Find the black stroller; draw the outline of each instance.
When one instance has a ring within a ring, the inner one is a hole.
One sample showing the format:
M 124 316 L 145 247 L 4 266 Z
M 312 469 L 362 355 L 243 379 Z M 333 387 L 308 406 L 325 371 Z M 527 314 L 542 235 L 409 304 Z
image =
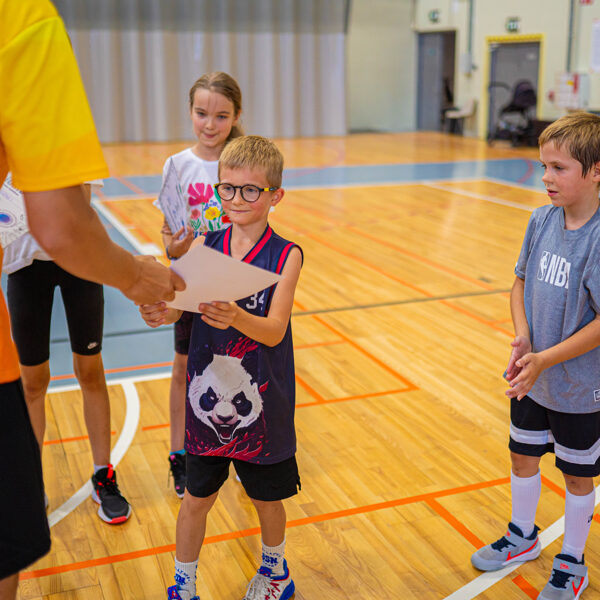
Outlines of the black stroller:
M 537 142 L 534 125 L 535 109 L 537 102 L 536 92 L 530 80 L 519 80 L 515 85 L 512 92 L 512 97 L 509 103 L 504 105 L 499 111 L 497 124 L 490 128 L 487 139 L 490 144 L 496 140 L 509 140 L 512 146 L 525 145 L 531 145 L 535 146 Z M 506 83 L 494 82 L 488 86 L 491 95 L 493 88 L 503 88 L 510 91 L 510 87 Z

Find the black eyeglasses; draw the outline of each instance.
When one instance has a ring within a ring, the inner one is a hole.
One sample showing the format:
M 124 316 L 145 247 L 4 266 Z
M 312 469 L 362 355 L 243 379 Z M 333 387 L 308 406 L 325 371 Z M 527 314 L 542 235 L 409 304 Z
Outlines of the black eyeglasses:
M 236 193 L 236 189 L 240 189 L 241 196 L 245 201 L 251 203 L 257 201 L 261 193 L 267 191 L 276 191 L 279 187 L 274 187 L 260 188 L 252 184 L 248 184 L 237 186 L 227 183 L 220 183 L 213 186 L 217 194 L 221 200 L 230 201 L 234 199 Z

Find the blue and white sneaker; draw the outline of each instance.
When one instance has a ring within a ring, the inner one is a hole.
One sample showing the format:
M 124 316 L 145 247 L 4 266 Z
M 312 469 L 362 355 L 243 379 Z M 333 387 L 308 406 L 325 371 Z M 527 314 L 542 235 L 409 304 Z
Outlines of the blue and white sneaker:
M 294 583 L 290 576 L 285 558 L 283 563 L 284 571 L 283 575 L 273 575 L 271 569 L 262 565 L 250 582 L 243 600 L 289 600 L 294 597 L 295 589 Z
M 538 600 L 578 600 L 588 585 L 589 581 L 586 567 L 583 560 L 579 562 L 572 556 L 564 554 L 557 554 L 554 559 L 550 579 L 538 597 Z
M 541 552 L 541 545 L 538 536 L 539 527 L 535 526 L 533 531 L 529 536 L 524 537 L 522 530 L 511 522 L 508 526 L 508 530 L 506 534 L 493 543 L 481 548 L 472 555 L 471 560 L 474 567 L 482 571 L 495 571 L 514 563 L 519 563 L 532 560 L 538 557 Z
M 179 586 L 179 585 L 175 585 L 168 588 L 167 591 L 168 593 L 167 600 L 189 600 L 200 600 L 198 595 L 190 598 L 185 592 L 183 597 L 180 593 L 182 591 Z

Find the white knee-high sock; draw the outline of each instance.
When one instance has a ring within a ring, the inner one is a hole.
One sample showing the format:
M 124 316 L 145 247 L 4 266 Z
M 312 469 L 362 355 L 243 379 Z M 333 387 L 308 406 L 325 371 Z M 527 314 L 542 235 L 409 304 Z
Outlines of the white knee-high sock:
M 196 575 L 198 560 L 192 562 L 186 563 L 181 562 L 175 559 L 175 581 L 179 588 L 179 592 L 182 600 L 189 600 L 196 595 Z
M 262 546 L 262 565 L 269 568 L 274 575 L 284 575 L 284 569 L 283 564 L 286 539 L 280 545 L 273 547 L 266 546 L 263 541 Z
M 529 536 L 533 532 L 536 512 L 537 507 L 541 493 L 541 475 L 539 471 L 536 475 L 526 478 L 517 477 L 514 473 L 511 472 L 512 513 L 511 522 L 521 529 L 525 537 Z
M 566 490 L 565 513 L 565 533 L 561 553 L 569 555 L 581 561 L 592 521 L 595 503 L 595 491 L 583 496 L 577 496 Z

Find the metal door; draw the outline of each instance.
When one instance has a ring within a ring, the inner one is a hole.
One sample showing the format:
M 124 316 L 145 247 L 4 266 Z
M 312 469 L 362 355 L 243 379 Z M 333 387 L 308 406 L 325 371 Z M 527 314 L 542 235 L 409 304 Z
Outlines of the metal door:
M 443 111 L 453 105 L 455 54 L 455 31 L 445 32 L 421 33 L 418 40 L 418 80 L 417 103 L 417 128 L 421 130 L 441 130 Z
M 521 80 L 529 80 L 538 94 L 539 59 L 540 51 L 540 42 L 512 43 L 491 43 L 489 48 L 490 54 L 490 69 L 488 119 L 488 132 L 493 132 L 498 121 L 500 112 L 503 107 L 510 103 L 515 84 Z

